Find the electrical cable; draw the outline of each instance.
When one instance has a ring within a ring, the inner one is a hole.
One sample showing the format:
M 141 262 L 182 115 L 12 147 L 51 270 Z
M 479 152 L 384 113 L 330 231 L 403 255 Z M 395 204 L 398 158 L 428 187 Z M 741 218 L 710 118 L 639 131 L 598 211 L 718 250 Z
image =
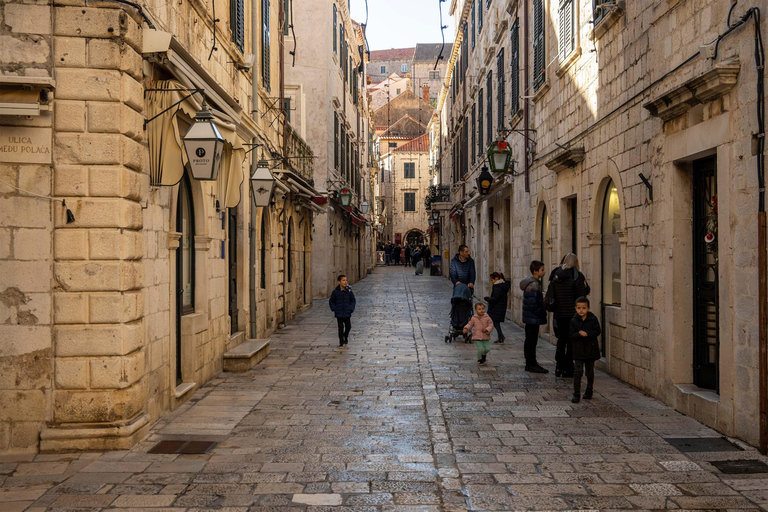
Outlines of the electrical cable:
M 62 201 L 62 207 L 64 207 L 66 211 L 66 223 L 68 224 L 74 222 L 75 218 L 71 210 L 66 205 L 65 199 L 56 198 L 49 196 L 39 194 L 23 189 L 4 180 L 0 179 L 0 183 L 2 183 L 18 191 L 29 195 L 30 196 L 41 199 L 45 199 L 52 202 Z
M 150 29 L 155 29 L 155 27 L 148 17 L 144 12 L 142 7 L 137 3 L 126 0 L 103 0 L 106 1 L 112 1 L 118 3 L 127 5 L 132 7 L 137 10 L 138 13 L 147 24 Z
M 441 36 L 442 40 L 441 49 L 436 59 L 435 66 L 434 64 L 433 70 L 436 70 L 439 62 L 443 57 L 443 53 L 445 46 L 445 42 L 444 31 L 447 27 L 447 25 L 443 25 L 442 10 L 442 4 L 446 0 L 438 0 L 439 7 L 440 21 Z
M 369 62 L 370 60 L 370 47 L 367 38 L 368 21 L 369 17 L 368 0 L 365 0 L 366 12 L 366 20 L 364 24 L 363 25 L 363 34 L 366 46 L 366 53 L 368 57 Z
M 215 17 L 215 0 L 213 0 L 212 3 L 213 25 L 213 42 L 211 50 L 209 54 L 208 61 L 211 59 L 213 52 L 218 50 L 216 43 L 216 23 L 220 20 Z
M 292 56 L 292 63 L 291 67 L 295 67 L 296 54 L 297 46 L 297 40 L 294 28 L 294 22 L 293 24 L 294 19 L 293 10 L 293 1 L 291 0 L 289 3 L 291 24 L 290 22 L 289 26 L 294 40 L 294 46 L 293 50 L 288 53 Z

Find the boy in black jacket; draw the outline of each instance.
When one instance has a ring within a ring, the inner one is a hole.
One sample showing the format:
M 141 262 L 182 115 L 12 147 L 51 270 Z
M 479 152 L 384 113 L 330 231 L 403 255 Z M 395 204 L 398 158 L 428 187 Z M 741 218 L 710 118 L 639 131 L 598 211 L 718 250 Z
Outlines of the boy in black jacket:
M 329 305 L 337 320 L 338 325 L 339 347 L 343 347 L 348 344 L 351 327 L 351 317 L 354 311 L 356 304 L 356 299 L 351 289 L 348 285 L 348 281 L 346 275 L 340 275 L 337 279 L 339 284 L 333 291 L 329 301 Z
M 569 334 L 573 344 L 574 375 L 573 379 L 574 389 L 571 403 L 579 403 L 580 397 L 581 378 L 586 366 L 587 387 L 583 396 L 584 399 L 591 399 L 593 394 L 594 374 L 594 362 L 600 358 L 600 348 L 597 338 L 601 333 L 600 325 L 596 316 L 590 312 L 590 304 L 588 299 L 582 296 L 576 299 L 575 304 L 576 313 L 570 323 Z

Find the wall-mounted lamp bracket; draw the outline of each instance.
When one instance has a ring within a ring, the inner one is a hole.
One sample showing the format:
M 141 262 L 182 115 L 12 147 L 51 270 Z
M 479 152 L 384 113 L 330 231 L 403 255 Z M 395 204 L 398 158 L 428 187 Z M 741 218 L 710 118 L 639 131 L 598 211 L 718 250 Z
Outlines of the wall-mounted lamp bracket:
M 653 187 L 651 183 L 649 181 L 643 174 L 644 173 L 639 173 L 639 177 L 643 183 L 644 183 L 648 190 L 648 196 L 650 201 L 653 201 Z

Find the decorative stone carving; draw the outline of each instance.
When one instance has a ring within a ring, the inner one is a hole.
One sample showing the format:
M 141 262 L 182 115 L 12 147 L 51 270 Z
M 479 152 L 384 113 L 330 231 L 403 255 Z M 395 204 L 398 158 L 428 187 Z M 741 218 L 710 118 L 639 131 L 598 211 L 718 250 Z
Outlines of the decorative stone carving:
M 740 70 L 740 61 L 736 58 L 732 58 L 719 64 L 711 70 L 672 89 L 656 99 L 643 105 L 654 117 L 659 117 L 666 122 L 685 113 L 692 107 L 698 104 L 710 102 L 727 94 L 737 82 Z
M 583 147 L 576 147 L 567 149 L 559 153 L 544 164 L 552 171 L 557 172 L 573 167 L 584 160 L 585 155 L 585 151 Z

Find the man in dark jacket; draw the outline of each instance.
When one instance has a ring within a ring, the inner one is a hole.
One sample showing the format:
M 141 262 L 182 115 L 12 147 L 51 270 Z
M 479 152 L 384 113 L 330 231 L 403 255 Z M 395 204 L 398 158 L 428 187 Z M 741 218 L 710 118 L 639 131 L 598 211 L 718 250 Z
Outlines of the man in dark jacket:
M 351 288 L 347 285 L 348 281 L 346 275 L 340 275 L 336 280 L 340 283 L 334 290 L 329 300 L 330 309 L 334 312 L 338 324 L 339 346 L 342 347 L 348 344 L 348 338 L 351 327 L 351 315 L 353 314 L 356 304 L 356 300 Z
M 411 246 L 410 244 L 406 244 L 404 249 L 405 249 L 404 255 L 405 257 L 404 265 L 407 266 L 411 266 Z
M 536 349 L 539 332 L 539 326 L 547 324 L 547 313 L 544 307 L 541 279 L 545 274 L 545 267 L 543 262 L 535 260 L 530 263 L 531 275 L 523 279 L 520 283 L 520 288 L 524 291 L 522 315 L 525 328 L 524 354 L 526 362 L 525 370 L 534 373 L 549 373 L 546 369 L 540 366 L 536 357 Z
M 391 243 L 387 243 L 384 247 L 385 259 L 385 265 L 387 265 L 388 266 L 391 262 L 392 251 L 392 247 Z
M 450 262 L 450 277 L 451 281 L 455 286 L 461 283 L 466 285 L 473 290 L 476 278 L 476 270 L 474 261 L 470 256 L 469 248 L 465 245 L 459 245 L 459 251 Z

